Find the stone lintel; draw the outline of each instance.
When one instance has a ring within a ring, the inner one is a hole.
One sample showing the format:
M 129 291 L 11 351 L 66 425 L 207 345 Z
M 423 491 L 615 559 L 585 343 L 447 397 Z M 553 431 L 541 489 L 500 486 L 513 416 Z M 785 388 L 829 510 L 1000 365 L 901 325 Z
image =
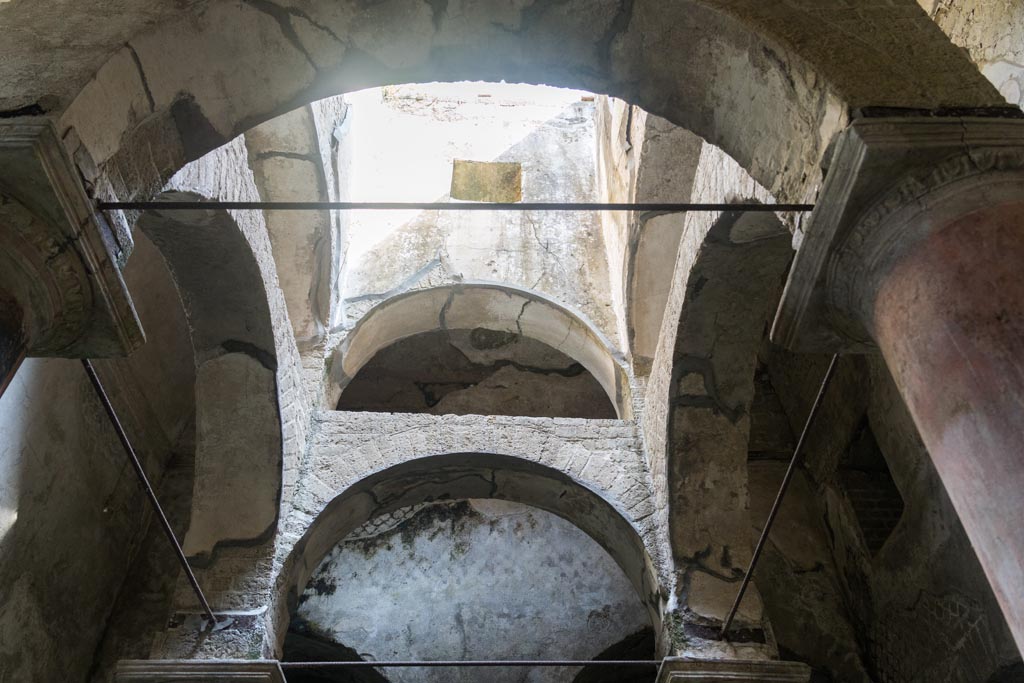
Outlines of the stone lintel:
M 1024 157 L 1024 122 L 1018 117 L 911 117 L 863 118 L 855 121 L 839 136 L 828 172 L 804 239 L 795 257 L 772 331 L 772 340 L 793 351 L 869 353 L 875 349 L 870 321 L 874 290 L 893 262 L 925 236 L 929 227 L 927 220 L 904 221 L 896 231 L 886 219 L 910 205 L 924 213 L 935 196 L 930 194 L 953 182 L 986 173 L 1020 169 Z
M 691 681 L 697 683 L 709 683 L 723 681 L 738 683 L 808 683 L 811 671 L 807 665 L 796 662 L 787 662 L 775 660 L 754 661 L 738 660 L 702 660 L 683 658 L 666 658 L 663 662 L 658 674 L 657 683 L 680 683 L 684 681 Z
M 119 662 L 115 675 L 115 683 L 287 683 L 278 661 L 268 660 L 247 661 L 243 660 L 210 660 L 206 661 L 186 660 L 140 660 Z
M 105 357 L 129 354 L 145 340 L 142 329 L 118 266 L 119 247 L 113 231 L 94 209 L 51 121 L 36 117 L 0 121 L 0 295 L 16 302 L 21 309 L 28 356 Z

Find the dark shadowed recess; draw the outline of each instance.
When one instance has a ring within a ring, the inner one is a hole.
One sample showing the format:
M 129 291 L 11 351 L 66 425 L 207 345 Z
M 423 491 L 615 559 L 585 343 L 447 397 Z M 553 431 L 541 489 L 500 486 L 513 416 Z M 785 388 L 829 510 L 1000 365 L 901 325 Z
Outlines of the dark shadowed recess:
M 324 662 L 329 661 L 364 661 L 354 649 L 317 636 L 299 619 L 293 619 L 284 643 L 284 661 Z M 360 667 L 350 669 L 310 670 L 289 669 L 288 674 L 288 683 L 387 683 L 389 679 L 380 670 Z M 583 667 L 572 680 L 572 683 L 653 683 L 657 674 L 656 667 Z M 651 660 L 655 649 L 655 637 L 652 629 L 644 628 L 608 648 L 598 655 L 594 660 Z M 997 683 L 1008 683 L 1011 679 L 1000 679 Z
M 407 337 L 379 351 L 356 375 L 344 390 L 337 405 L 337 410 L 358 411 L 447 414 L 473 414 L 616 419 L 616 411 L 600 383 L 576 360 L 542 342 L 514 333 L 475 328 L 471 330 L 437 330 Z

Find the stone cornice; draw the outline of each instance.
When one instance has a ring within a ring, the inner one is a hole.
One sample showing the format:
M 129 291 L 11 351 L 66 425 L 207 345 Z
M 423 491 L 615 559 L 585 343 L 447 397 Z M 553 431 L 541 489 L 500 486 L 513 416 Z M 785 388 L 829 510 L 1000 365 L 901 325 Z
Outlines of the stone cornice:
M 116 241 L 102 217 L 96 214 L 50 121 L 33 118 L 6 120 L 0 126 L 0 286 L 24 311 L 28 354 L 34 356 L 111 356 L 128 354 L 145 340 L 137 316 L 115 260 Z
M 872 352 L 870 313 L 875 286 L 889 266 L 930 231 L 932 224 L 927 213 L 939 205 L 942 194 L 958 192 L 963 210 L 974 200 L 995 201 L 997 194 L 986 189 L 989 184 L 1024 181 L 1024 121 L 1017 119 L 983 118 L 902 118 L 858 119 L 839 137 L 833 160 L 805 238 L 795 258 L 772 332 L 772 339 L 788 349 L 809 352 Z
M 141 660 L 119 662 L 115 675 L 115 682 L 121 683 L 287 683 L 278 662 L 269 660 L 254 661 L 220 660 L 198 661 L 194 660 Z
M 702 683 L 721 682 L 744 683 L 805 683 L 809 680 L 811 671 L 806 664 L 773 660 L 701 660 L 681 658 L 666 658 L 663 662 L 658 674 L 657 683 L 681 683 L 685 681 L 692 681 Z

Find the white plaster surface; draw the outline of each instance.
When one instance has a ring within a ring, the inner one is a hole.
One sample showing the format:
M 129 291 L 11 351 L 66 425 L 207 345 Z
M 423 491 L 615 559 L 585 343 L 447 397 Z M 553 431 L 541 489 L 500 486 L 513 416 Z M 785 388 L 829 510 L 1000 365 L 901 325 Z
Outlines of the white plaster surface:
M 479 499 L 435 504 L 397 511 L 367 535 L 355 532 L 324 559 L 303 596 L 295 618 L 310 634 L 350 647 L 367 660 L 550 659 L 589 659 L 650 625 L 649 618 L 634 589 L 615 562 L 595 541 L 564 519 L 549 512 L 507 501 Z M 479 681 L 481 672 L 467 669 L 388 670 L 388 680 L 412 683 L 418 681 Z M 571 680 L 576 669 L 495 669 L 486 678 L 498 682 L 527 681 L 534 683 Z
M 597 201 L 594 106 L 580 91 L 489 83 L 455 83 L 373 89 L 348 95 L 354 149 L 349 166 L 340 172 L 348 175 L 351 201 L 448 202 L 454 160 L 515 162 L 522 166 L 522 202 Z M 537 291 L 581 312 L 609 339 L 618 340 L 614 311 L 609 303 L 608 267 L 596 212 L 473 212 L 363 211 L 351 215 L 343 255 L 342 304 L 347 327 L 353 325 L 370 306 L 404 291 L 460 281 L 495 282 Z

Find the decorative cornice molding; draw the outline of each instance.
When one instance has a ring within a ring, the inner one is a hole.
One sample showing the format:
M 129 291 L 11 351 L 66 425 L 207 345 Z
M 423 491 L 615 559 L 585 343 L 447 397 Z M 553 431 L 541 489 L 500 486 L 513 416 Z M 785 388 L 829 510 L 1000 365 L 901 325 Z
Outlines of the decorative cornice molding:
M 141 660 L 119 662 L 115 675 L 115 683 L 287 683 L 278 661 L 268 660 L 248 661 L 238 660 Z
M 14 119 L 0 123 L 0 287 L 24 309 L 28 354 L 34 356 L 98 357 L 128 354 L 144 341 L 142 330 L 115 259 L 116 241 L 102 217 L 96 214 L 50 121 Z
M 663 662 L 658 674 L 657 683 L 671 683 L 687 681 L 695 681 L 701 683 L 725 682 L 742 683 L 807 683 L 810 678 L 811 670 L 805 663 L 771 660 L 700 660 L 681 658 L 666 658 Z
M 937 216 L 957 211 L 945 200 L 955 195 L 960 212 L 981 201 L 993 202 L 1006 194 L 995 186 L 1024 180 L 1024 121 L 1019 119 L 967 118 L 895 118 L 857 120 L 845 131 L 836 146 L 833 162 L 801 248 L 796 255 L 772 332 L 773 340 L 792 350 L 812 352 L 872 352 L 871 312 L 878 283 L 894 262 L 938 226 Z

